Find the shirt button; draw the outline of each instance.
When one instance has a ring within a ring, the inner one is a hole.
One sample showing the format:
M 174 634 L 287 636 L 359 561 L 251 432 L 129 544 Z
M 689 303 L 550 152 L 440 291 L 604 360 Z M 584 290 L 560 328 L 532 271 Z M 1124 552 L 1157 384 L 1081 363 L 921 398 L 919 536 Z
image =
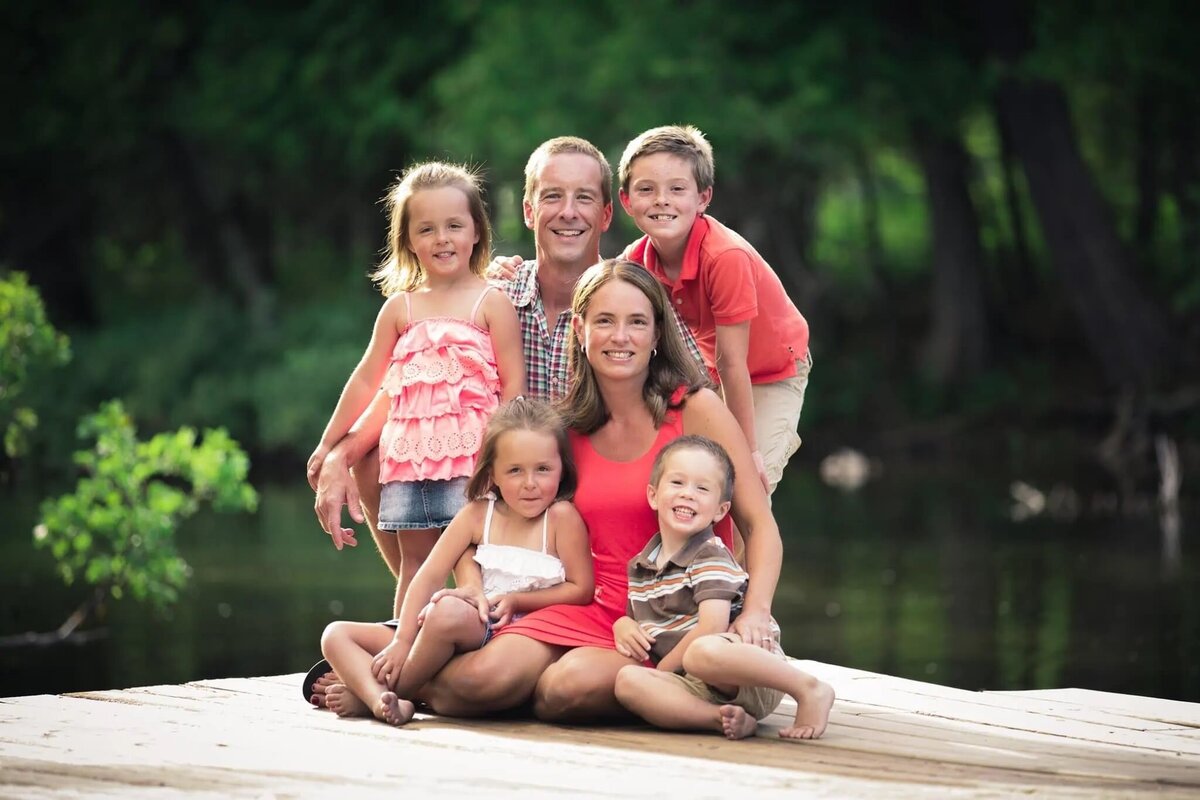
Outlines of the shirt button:
M 682 298 L 677 298 L 676 300 L 676 304 L 678 305 L 682 304 Z

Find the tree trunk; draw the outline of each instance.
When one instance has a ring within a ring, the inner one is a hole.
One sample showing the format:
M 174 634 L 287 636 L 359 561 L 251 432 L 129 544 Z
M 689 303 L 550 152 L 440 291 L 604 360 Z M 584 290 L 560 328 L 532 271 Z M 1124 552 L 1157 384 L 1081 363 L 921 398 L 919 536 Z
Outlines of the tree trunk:
M 984 365 L 987 345 L 987 325 L 982 279 L 984 257 L 979 235 L 977 214 L 968 190 L 969 156 L 958 140 L 918 125 L 914 133 L 917 154 L 925 175 L 932 223 L 932 265 L 931 326 L 923 349 L 926 368 L 935 380 L 943 384 L 957 382 L 978 373 Z
M 1000 117 L 1012 137 L 1013 149 L 1023 166 L 1049 252 L 1094 356 L 1112 384 L 1148 387 L 1167 358 L 1168 334 L 1161 320 L 1165 318 L 1133 280 L 1131 259 L 1119 238 L 1109 212 L 1080 153 L 1064 92 L 1055 84 L 1039 79 L 1026 79 L 1011 72 L 1001 79 L 996 96 Z M 1010 65 L 1015 65 L 1030 47 L 1031 29 L 1027 7 L 1012 0 L 979 0 L 983 27 L 990 49 Z

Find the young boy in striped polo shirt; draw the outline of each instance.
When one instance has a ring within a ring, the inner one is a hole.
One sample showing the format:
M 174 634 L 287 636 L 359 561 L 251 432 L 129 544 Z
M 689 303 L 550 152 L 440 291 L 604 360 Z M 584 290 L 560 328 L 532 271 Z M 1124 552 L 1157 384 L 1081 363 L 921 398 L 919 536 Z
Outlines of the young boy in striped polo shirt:
M 653 465 L 646 496 L 658 515 L 659 531 L 630 563 L 627 613 L 612 626 L 618 651 L 627 656 L 656 662 L 657 669 L 628 665 L 617 674 L 616 695 L 624 707 L 655 726 L 671 729 L 715 730 L 734 740 L 747 737 L 756 730 L 758 721 L 773 712 L 786 693 L 798 704 L 794 724 L 779 731 L 782 738 L 813 739 L 823 734 L 835 696 L 831 686 L 789 665 L 778 642 L 778 625 L 772 625 L 775 635 L 762 648 L 746 644 L 727 628 L 740 611 L 749 577 L 713 533 L 712 525 L 730 511 L 735 469 L 721 445 L 702 436 L 683 436 L 662 448 Z

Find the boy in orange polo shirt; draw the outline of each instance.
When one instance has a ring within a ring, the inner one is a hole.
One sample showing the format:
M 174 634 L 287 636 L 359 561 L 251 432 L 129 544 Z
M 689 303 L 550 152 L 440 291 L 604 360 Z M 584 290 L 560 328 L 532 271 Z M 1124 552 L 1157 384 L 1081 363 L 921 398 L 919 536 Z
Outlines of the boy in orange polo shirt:
M 676 308 L 693 333 L 710 372 L 720 382 L 727 405 L 739 423 L 751 447 L 759 475 L 768 494 L 774 491 L 786 464 L 801 442 L 797 430 L 811 366 L 808 324 L 787 295 L 777 275 L 749 243 L 733 231 L 704 213 L 713 195 L 714 164 L 711 146 L 697 128 L 690 126 L 664 126 L 645 131 L 629 143 L 619 163 L 620 203 L 645 235 L 627 248 L 623 256 L 646 267 L 665 285 Z

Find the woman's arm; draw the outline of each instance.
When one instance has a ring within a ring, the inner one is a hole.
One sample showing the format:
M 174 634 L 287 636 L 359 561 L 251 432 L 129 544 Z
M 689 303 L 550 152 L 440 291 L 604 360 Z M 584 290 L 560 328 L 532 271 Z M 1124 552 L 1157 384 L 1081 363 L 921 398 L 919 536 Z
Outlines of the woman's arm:
M 385 301 L 377 317 L 369 344 L 347 381 L 317 447 L 308 460 L 307 469 L 310 484 L 315 490 L 317 477 L 326 456 L 370 405 L 378 393 L 395 345 L 407 320 L 402 296 L 397 294 Z
M 769 482 L 767 478 L 755 432 L 755 411 L 753 403 L 752 385 L 747 363 L 749 344 L 750 321 L 746 321 L 733 325 L 716 325 L 716 364 L 726 405 L 737 422 L 751 451 L 756 473 L 763 484 L 765 490 L 769 490 Z
M 556 604 L 585 604 L 591 601 L 594 595 L 594 579 L 592 559 L 585 523 L 573 505 L 566 501 L 559 501 L 548 510 L 550 527 L 554 532 L 554 541 L 558 556 L 564 565 L 565 578 L 563 582 L 552 587 L 533 591 L 508 594 L 501 598 L 497 608 L 500 618 L 496 621 L 498 625 L 507 624 L 514 613 L 525 613 Z
M 746 543 L 746 565 L 750 578 L 742 612 L 732 627 L 748 643 L 761 646 L 770 635 L 770 609 L 782 564 L 782 542 L 763 487 L 758 477 L 749 448 L 737 422 L 715 393 L 703 388 L 686 399 L 683 411 L 684 433 L 703 435 L 716 441 L 725 448 L 734 464 L 736 473 L 731 515 Z
M 497 368 L 501 383 L 501 401 L 507 401 L 525 393 L 526 380 L 523 347 L 519 320 L 516 311 L 508 297 L 502 291 L 491 291 L 485 300 L 483 309 L 497 359 Z

